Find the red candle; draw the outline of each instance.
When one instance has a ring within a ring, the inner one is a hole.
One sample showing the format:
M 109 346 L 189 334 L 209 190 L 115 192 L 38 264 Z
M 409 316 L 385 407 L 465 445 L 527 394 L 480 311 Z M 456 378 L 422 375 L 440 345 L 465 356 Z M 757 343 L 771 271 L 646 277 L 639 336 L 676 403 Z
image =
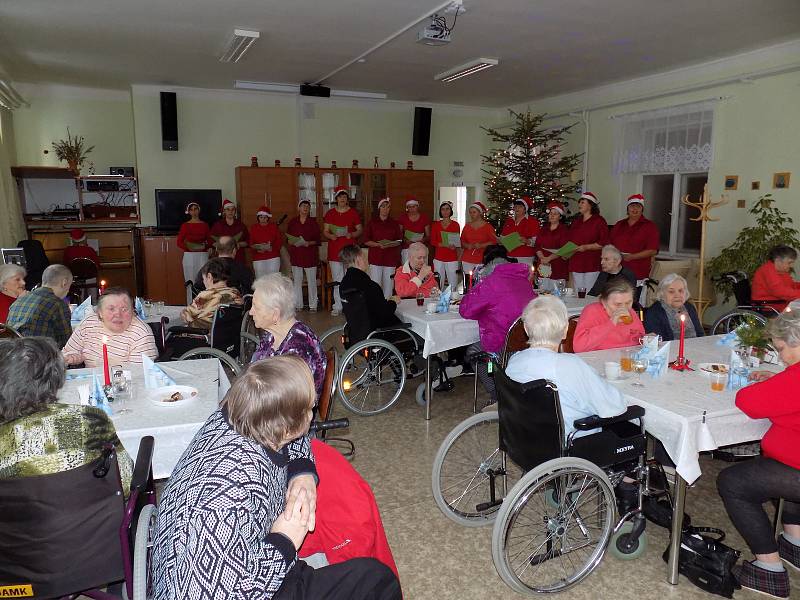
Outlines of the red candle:
M 102 338 L 103 367 L 104 373 L 104 385 L 106 386 L 110 385 L 110 377 L 108 356 L 107 345 L 108 338 L 104 335 Z
M 472 287 L 473 276 L 473 272 L 471 270 L 468 275 L 468 288 L 471 289 Z
M 685 321 L 686 315 L 681 313 L 680 320 L 680 331 L 679 346 L 678 361 L 681 362 L 684 357 L 684 351 L 685 329 Z

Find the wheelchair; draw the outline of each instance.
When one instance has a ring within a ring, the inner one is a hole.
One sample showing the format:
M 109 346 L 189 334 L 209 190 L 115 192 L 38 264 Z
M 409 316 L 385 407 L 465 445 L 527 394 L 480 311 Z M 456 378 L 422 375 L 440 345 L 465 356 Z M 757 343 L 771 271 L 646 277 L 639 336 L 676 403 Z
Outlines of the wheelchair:
M 608 548 L 619 558 L 630 559 L 640 556 L 646 548 L 645 517 L 642 511 L 643 490 L 647 489 L 646 440 L 643 425 L 644 408 L 632 405 L 624 414 L 610 418 L 591 416 L 574 422 L 575 432 L 566 437 L 556 384 L 542 379 L 522 384 L 510 380 L 499 365 L 494 370 L 498 396 L 498 411 L 475 414 L 458 425 L 443 442 L 436 455 L 432 471 L 432 491 L 439 509 L 454 522 L 473 527 L 493 524 L 492 555 L 495 568 L 504 582 L 517 592 L 528 594 L 564 591 L 587 577 L 602 559 Z M 617 500 L 614 490 L 626 475 L 635 479 L 636 501 Z M 576 437 L 576 433 L 600 428 L 598 432 Z
M 713 283 L 727 282 L 731 286 L 737 304 L 736 308 L 720 316 L 713 324 L 710 331 L 710 335 L 726 334 L 748 321 L 766 325 L 769 318 L 776 317 L 780 313 L 766 301 L 752 301 L 750 284 L 747 274 L 742 271 L 730 271 L 712 279 Z

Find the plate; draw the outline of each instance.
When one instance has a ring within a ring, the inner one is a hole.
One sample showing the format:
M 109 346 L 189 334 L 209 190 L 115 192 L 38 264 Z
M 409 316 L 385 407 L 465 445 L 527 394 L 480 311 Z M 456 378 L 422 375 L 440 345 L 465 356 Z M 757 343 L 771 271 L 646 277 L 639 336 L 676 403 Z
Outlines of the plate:
M 170 407 L 183 406 L 196 401 L 198 397 L 198 391 L 195 387 L 177 385 L 155 388 L 147 391 L 147 397 L 150 402 L 158 406 Z M 170 400 L 171 396 L 177 393 L 181 394 L 182 398 L 179 400 Z
M 700 363 L 695 367 L 705 375 L 708 376 L 714 373 L 728 374 L 729 370 L 729 365 L 722 363 L 712 363 L 706 362 L 704 363 Z

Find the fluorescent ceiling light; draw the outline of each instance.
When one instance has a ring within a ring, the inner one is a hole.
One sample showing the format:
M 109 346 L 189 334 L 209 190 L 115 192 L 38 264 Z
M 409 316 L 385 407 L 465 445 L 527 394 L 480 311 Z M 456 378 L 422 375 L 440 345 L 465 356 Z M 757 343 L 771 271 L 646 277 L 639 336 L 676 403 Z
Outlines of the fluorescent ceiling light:
M 264 82 L 259 82 L 236 80 L 233 88 L 240 89 L 298 94 L 300 90 L 300 85 L 280 83 Z M 348 90 L 343 90 L 331 89 L 331 96 L 372 99 L 386 99 L 388 94 L 382 93 L 378 93 Z
M 463 77 L 468 76 L 488 68 L 493 67 L 499 64 L 499 60 L 490 58 L 479 58 L 439 74 L 435 75 L 434 79 L 438 81 L 449 82 L 456 80 Z
M 260 33 L 256 31 L 240 29 L 234 29 L 234 33 L 225 50 L 218 60 L 224 63 L 232 62 L 236 63 L 241 59 L 253 43 L 260 37 Z

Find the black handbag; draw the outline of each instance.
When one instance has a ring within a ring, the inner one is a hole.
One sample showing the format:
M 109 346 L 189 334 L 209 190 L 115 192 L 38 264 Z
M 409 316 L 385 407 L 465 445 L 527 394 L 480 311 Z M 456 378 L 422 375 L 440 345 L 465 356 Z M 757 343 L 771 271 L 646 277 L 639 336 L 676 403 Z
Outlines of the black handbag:
M 685 527 L 681 536 L 681 542 L 678 561 L 679 573 L 684 575 L 694 584 L 705 591 L 732 599 L 734 590 L 741 587 L 732 575 L 731 568 L 740 557 L 741 552 L 722 543 L 725 537 L 725 533 L 719 529 L 707 527 Z M 669 560 L 669 546 L 662 556 L 665 562 Z

